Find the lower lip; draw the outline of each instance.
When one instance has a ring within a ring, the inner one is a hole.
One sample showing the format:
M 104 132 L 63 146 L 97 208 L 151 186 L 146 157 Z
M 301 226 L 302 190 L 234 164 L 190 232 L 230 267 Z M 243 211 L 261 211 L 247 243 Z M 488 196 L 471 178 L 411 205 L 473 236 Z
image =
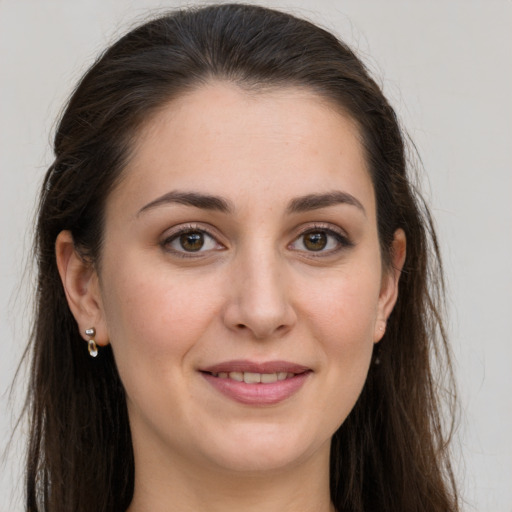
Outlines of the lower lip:
M 217 390 L 229 398 L 241 403 L 249 405 L 270 405 L 279 403 L 287 399 L 299 391 L 311 372 L 304 372 L 293 377 L 271 383 L 262 384 L 262 383 L 249 384 L 228 378 L 222 378 L 216 377 L 208 373 L 202 373 L 203 377 Z

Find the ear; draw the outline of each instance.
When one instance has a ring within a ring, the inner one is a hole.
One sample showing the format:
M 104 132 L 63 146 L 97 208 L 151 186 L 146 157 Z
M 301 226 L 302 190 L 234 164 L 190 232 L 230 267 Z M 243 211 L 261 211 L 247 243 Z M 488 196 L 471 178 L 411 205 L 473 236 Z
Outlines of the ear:
M 388 318 L 392 311 L 398 297 L 398 283 L 405 260 L 406 254 L 406 237 L 402 228 L 395 231 L 391 249 L 391 263 L 388 269 L 384 269 L 379 297 L 377 316 L 374 333 L 374 342 L 377 343 L 384 335 Z
M 83 339 L 87 341 L 89 337 L 84 333 L 86 329 L 94 327 L 96 333 L 94 338 L 97 345 L 108 345 L 108 336 L 103 311 L 98 276 L 94 266 L 89 262 L 76 250 L 71 232 L 62 230 L 57 237 L 55 247 L 57 265 L 69 307 L 78 325 L 78 329 Z

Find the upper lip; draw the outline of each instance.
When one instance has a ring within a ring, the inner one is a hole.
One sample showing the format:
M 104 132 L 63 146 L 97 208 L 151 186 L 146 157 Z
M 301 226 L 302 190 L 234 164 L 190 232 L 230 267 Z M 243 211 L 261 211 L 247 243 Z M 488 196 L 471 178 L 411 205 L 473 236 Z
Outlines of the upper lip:
M 266 374 L 282 372 L 300 374 L 312 370 L 309 367 L 295 363 L 279 360 L 263 362 L 255 362 L 247 360 L 231 360 L 205 367 L 200 368 L 200 371 L 210 373 L 219 373 L 224 372 L 228 373 L 233 372 L 246 372 Z

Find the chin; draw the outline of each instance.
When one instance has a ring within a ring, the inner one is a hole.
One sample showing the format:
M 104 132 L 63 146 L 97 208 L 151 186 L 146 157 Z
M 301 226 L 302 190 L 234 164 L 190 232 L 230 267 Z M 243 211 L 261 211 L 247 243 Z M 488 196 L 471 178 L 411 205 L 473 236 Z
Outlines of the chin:
M 224 442 L 218 442 L 213 445 L 217 448 L 212 457 L 217 465 L 229 471 L 252 473 L 279 471 L 289 468 L 306 460 L 314 454 L 319 452 L 323 444 L 327 447 L 327 452 L 329 454 L 330 436 L 326 437 L 323 443 L 303 433 L 292 431 L 289 426 L 277 425 L 249 428 L 239 428 L 225 439 Z

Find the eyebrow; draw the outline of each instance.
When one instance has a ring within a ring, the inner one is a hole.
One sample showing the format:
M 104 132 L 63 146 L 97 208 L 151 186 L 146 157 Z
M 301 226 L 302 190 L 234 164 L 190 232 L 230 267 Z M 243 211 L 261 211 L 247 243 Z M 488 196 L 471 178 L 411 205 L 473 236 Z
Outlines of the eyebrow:
M 137 217 L 142 213 L 162 205 L 175 203 L 194 207 L 207 210 L 218 211 L 224 213 L 231 213 L 234 209 L 230 202 L 223 198 L 217 196 L 193 192 L 171 191 L 161 196 L 142 207 L 138 212 Z
M 334 191 L 326 193 L 305 195 L 294 199 L 289 203 L 287 210 L 288 214 L 295 213 L 299 213 L 324 208 L 341 204 L 346 204 L 357 207 L 366 217 L 366 211 L 361 202 L 354 196 L 348 193 L 340 191 Z
M 138 211 L 137 216 L 156 207 L 168 204 L 180 204 L 206 210 L 218 211 L 222 213 L 230 213 L 234 211 L 232 203 L 226 199 L 219 196 L 212 195 L 195 192 L 171 191 L 157 198 L 144 206 Z M 365 209 L 359 200 L 352 195 L 348 193 L 340 191 L 333 191 L 328 193 L 312 194 L 298 197 L 291 200 L 286 210 L 288 214 L 300 213 L 342 204 L 347 204 L 356 207 L 366 215 Z

